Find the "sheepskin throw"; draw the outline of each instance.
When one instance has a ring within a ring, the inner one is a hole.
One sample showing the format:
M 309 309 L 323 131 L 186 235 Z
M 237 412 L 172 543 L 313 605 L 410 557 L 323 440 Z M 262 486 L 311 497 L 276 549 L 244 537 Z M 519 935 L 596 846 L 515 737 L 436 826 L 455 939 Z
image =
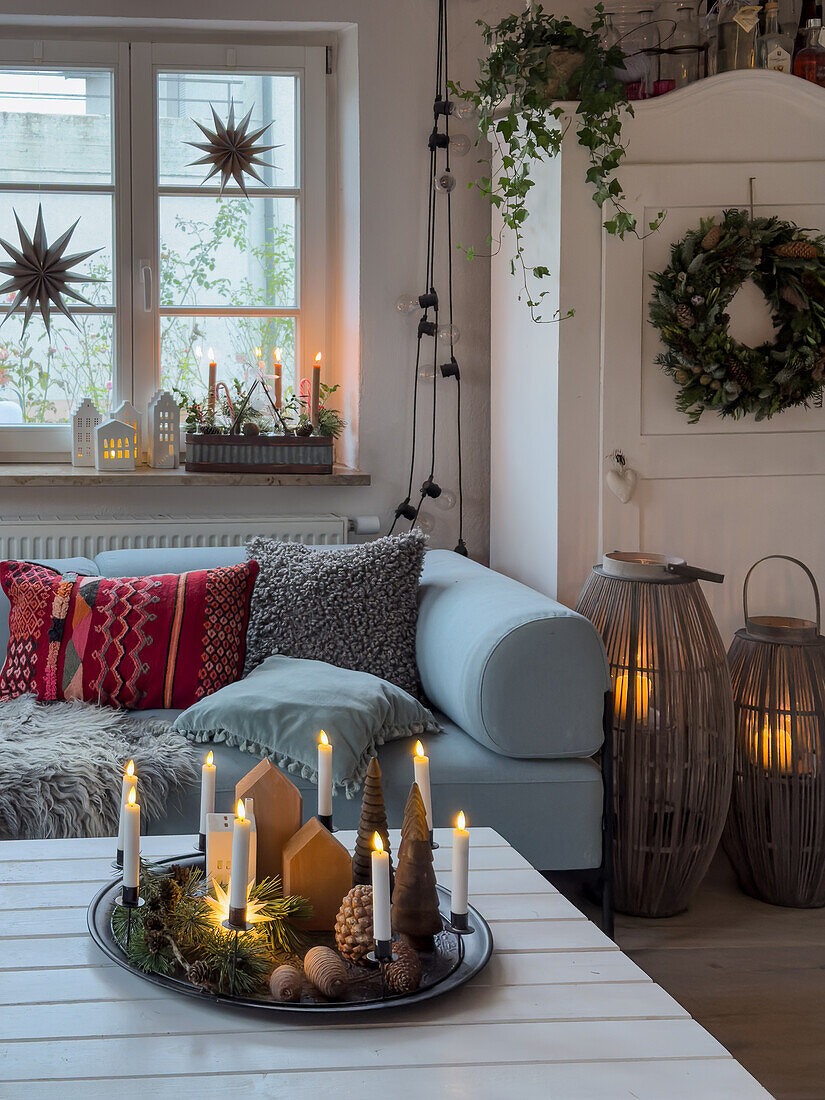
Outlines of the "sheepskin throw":
M 42 704 L 29 694 L 0 703 L 0 839 L 112 836 L 117 833 L 122 772 L 129 759 L 135 760 L 143 824 L 163 817 L 168 803 L 198 779 L 201 753 L 164 721 L 140 718 L 77 701 Z
M 325 662 L 344 668 L 368 673 L 391 682 L 411 694 L 419 694 L 415 652 L 419 581 L 427 539 L 418 531 L 386 537 L 364 544 L 331 551 L 257 537 L 247 542 L 248 557 L 258 561 L 260 571 L 253 595 L 247 639 L 246 673 L 274 654 Z

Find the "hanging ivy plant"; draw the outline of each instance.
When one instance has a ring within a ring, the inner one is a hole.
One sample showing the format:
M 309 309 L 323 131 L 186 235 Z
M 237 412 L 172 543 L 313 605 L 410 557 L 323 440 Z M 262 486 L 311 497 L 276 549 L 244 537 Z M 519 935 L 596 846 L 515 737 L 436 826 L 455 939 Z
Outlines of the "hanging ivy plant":
M 590 29 L 583 29 L 566 18 L 551 16 L 539 5 L 508 16 L 495 26 L 478 21 L 490 53 L 480 61 L 481 76 L 471 90 L 451 82 L 452 94 L 472 104 L 478 113 L 480 134 L 493 145 L 493 165 L 490 174 L 474 182 L 500 212 L 505 227 L 513 231 L 516 251 L 510 269 L 521 273 L 524 295 L 534 320 L 543 320 L 538 312 L 547 291 L 530 291 L 528 274 L 540 280 L 551 275 L 547 266 L 527 264 L 524 253 L 523 225 L 528 216 L 527 198 L 534 185 L 533 165 L 558 155 L 566 129 L 561 121 L 566 111 L 559 100 L 577 100 L 576 129 L 579 143 L 588 149 L 590 165 L 585 177 L 598 207 L 610 209 L 611 216 L 603 223 L 607 232 L 620 237 L 636 230 L 636 219 L 624 206 L 624 193 L 615 173 L 626 152 L 621 143 L 622 117 L 634 114 L 623 85 L 615 76 L 615 70 L 624 68 L 623 52 L 616 46 L 605 48 L 600 35 L 605 25 L 604 7 L 598 4 Z M 464 249 L 472 259 L 474 248 Z

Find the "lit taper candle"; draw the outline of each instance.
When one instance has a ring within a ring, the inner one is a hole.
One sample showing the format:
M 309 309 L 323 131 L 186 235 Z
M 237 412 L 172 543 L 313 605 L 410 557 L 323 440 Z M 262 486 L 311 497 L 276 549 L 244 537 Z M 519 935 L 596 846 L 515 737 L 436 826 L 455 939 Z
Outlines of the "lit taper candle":
M 332 748 L 325 730 L 320 730 L 318 745 L 318 779 L 317 783 L 318 799 L 318 817 L 322 824 L 331 831 L 332 824 Z
M 138 903 L 139 889 L 140 822 L 140 807 L 136 800 L 136 788 L 132 787 L 128 794 L 123 823 L 123 841 L 124 847 L 122 900 L 124 905 L 135 907 Z
M 273 384 L 274 402 L 277 409 L 280 409 L 282 404 L 282 379 L 283 367 L 281 362 L 282 348 L 276 347 L 273 352 Z
M 199 851 L 206 851 L 207 818 L 208 814 L 214 813 L 215 802 L 216 770 L 214 763 L 213 751 L 209 750 L 202 767 L 199 836 Z
M 453 833 L 452 846 L 451 924 L 457 928 L 466 928 L 468 917 L 468 882 L 470 834 L 466 827 L 465 815 L 462 810 L 458 815 Z
M 373 851 L 371 855 L 372 896 L 373 908 L 373 931 L 375 943 L 375 954 L 377 959 L 389 959 L 392 955 L 392 936 L 391 925 L 389 853 L 384 851 L 380 834 L 375 831 L 373 839 Z
M 124 855 L 123 832 L 125 811 L 130 791 L 136 788 L 137 778 L 135 772 L 134 760 L 130 760 L 125 769 L 122 784 L 116 859 L 117 866 L 122 868 Z
M 431 796 L 429 758 L 425 754 L 422 742 L 418 740 L 415 745 L 414 764 L 414 778 L 419 788 L 426 811 L 427 823 L 432 839 L 433 823 Z
M 313 430 L 317 430 L 319 424 L 320 402 L 320 382 L 322 354 L 320 351 L 315 357 L 312 369 L 311 387 L 310 419 Z
M 249 871 L 250 837 L 250 822 L 245 813 L 244 801 L 238 800 L 234 824 L 230 876 L 229 920 L 230 926 L 243 928 L 246 924 Z

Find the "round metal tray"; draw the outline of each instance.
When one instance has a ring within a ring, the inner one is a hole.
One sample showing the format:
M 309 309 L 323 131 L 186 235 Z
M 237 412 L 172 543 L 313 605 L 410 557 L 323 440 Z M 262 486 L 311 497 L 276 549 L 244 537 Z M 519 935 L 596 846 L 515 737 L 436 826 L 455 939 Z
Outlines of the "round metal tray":
M 266 997 L 238 996 L 212 993 L 179 978 L 143 972 L 131 966 L 112 931 L 111 914 L 121 890 L 122 876 L 118 875 L 98 891 L 87 909 L 87 924 L 93 940 L 113 962 L 145 980 L 174 992 L 224 1005 L 287 1013 L 295 1017 L 343 1015 L 354 1012 L 377 1011 L 416 1004 L 447 993 L 467 982 L 482 970 L 492 954 L 493 942 L 491 930 L 482 916 L 471 906 L 468 913 L 468 924 L 473 933 L 460 936 L 449 930 L 450 893 L 438 885 L 439 905 L 445 927 L 436 939 L 435 965 L 428 969 L 425 956 L 423 983 L 415 993 L 396 995 L 386 992 L 363 999 L 338 1002 L 306 1000 L 298 1003 L 281 1003 Z M 189 854 L 153 862 L 152 866 L 157 868 L 174 864 L 204 868 L 203 854 Z

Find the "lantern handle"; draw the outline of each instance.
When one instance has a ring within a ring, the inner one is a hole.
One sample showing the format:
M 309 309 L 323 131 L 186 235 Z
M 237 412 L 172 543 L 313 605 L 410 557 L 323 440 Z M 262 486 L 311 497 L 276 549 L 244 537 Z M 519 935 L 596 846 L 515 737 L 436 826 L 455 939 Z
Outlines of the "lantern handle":
M 815 604 L 815 616 L 816 634 L 820 634 L 821 611 L 819 590 L 813 572 L 801 561 L 791 556 L 778 554 L 779 555 L 767 555 L 753 564 L 748 571 L 745 578 L 743 588 L 743 608 L 745 621 L 749 621 L 748 606 L 748 587 L 751 575 L 758 565 L 768 560 L 785 560 L 797 565 L 804 571 L 811 583 L 813 589 Z

